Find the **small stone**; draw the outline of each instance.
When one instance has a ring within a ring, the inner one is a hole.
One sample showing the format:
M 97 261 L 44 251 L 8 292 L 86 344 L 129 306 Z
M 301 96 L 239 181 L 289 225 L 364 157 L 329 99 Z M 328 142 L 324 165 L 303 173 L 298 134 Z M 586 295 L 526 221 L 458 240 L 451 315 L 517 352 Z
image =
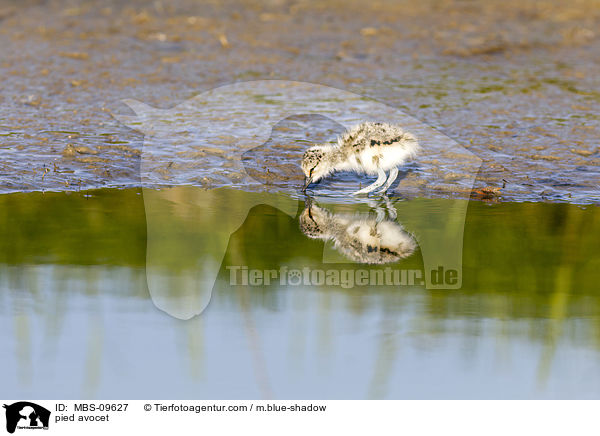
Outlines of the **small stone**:
M 367 37 L 373 36 L 377 34 L 378 33 L 378 29 L 373 27 L 365 27 L 360 30 L 361 35 Z
M 588 157 L 597 152 L 597 150 L 589 151 L 591 150 L 579 149 L 571 149 L 571 152 L 577 154 L 581 156 Z

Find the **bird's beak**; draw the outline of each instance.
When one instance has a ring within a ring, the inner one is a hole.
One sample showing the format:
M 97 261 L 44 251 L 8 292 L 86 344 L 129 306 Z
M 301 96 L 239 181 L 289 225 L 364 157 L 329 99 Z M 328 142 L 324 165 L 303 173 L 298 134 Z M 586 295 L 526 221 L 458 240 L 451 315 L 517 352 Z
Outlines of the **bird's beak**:
M 302 191 L 305 192 L 306 190 L 312 182 L 312 178 L 310 177 L 306 177 L 305 180 L 304 185 Z
M 313 201 L 311 197 L 307 194 L 305 196 L 305 209 L 311 210 L 309 209 L 311 209 L 313 205 Z

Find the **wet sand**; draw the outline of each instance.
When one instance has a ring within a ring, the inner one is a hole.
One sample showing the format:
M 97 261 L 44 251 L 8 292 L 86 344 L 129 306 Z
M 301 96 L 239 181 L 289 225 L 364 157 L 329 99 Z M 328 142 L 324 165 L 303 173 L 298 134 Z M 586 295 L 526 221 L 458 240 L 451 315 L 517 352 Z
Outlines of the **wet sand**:
M 0 192 L 139 186 L 144 135 L 119 123 L 111 113 L 131 114 L 119 100 L 130 97 L 165 110 L 216 86 L 251 80 L 278 79 L 317 83 L 360 94 L 399 109 L 458 142 L 484 161 L 476 182 L 477 189 L 488 188 L 492 199 L 512 201 L 561 201 L 600 204 L 599 135 L 600 83 L 599 2 L 588 0 L 573 2 L 492 1 L 484 2 L 450 1 L 392 2 L 288 2 L 196 2 L 181 0 L 170 2 L 80 2 L 50 1 L 0 2 L 0 71 L 2 78 L 0 98 Z M 294 180 L 295 154 L 289 162 L 279 160 L 274 168 Z M 448 196 L 448 191 L 432 187 L 427 196 Z M 452 179 L 451 172 L 439 177 Z

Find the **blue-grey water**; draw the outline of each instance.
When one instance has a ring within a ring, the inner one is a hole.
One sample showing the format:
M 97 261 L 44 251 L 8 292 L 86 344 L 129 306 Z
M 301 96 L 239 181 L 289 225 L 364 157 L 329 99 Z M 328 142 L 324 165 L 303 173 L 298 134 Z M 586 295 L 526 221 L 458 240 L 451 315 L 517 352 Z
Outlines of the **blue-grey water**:
M 177 232 L 185 236 L 151 257 L 142 192 L 135 190 L 106 190 L 81 193 L 9 194 L 1 199 L 0 323 L 2 395 L 11 398 L 349 398 L 598 398 L 600 394 L 600 303 L 597 250 L 600 220 L 598 208 L 556 204 L 470 202 L 467 212 L 462 251 L 462 286 L 458 289 L 428 289 L 423 284 L 393 286 L 292 285 L 246 286 L 230 282 L 230 266 L 244 265 L 257 270 L 303 268 L 352 271 L 385 268 L 353 262 L 331 245 L 329 251 L 340 256 L 333 264 L 324 260 L 326 244 L 303 234 L 297 221 L 306 204 L 293 200 L 294 209 L 285 211 L 267 204 L 253 206 L 223 246 L 218 238 L 206 245 L 185 245 L 218 231 L 226 216 L 208 227 L 193 214 L 185 198 L 203 198 L 207 191 L 173 192 L 181 197 L 173 206 Z M 427 200 L 425 208 L 417 199 L 396 201 L 397 219 L 421 247 L 389 268 L 426 271 L 426 232 L 419 222 L 435 222 L 448 207 L 447 200 Z M 197 267 L 195 254 L 214 256 L 219 273 L 209 303 L 199 315 L 187 320 L 177 318 L 191 304 L 189 293 L 202 269 Z M 362 217 L 371 210 L 365 204 L 358 208 L 320 200 L 317 206 L 339 217 L 352 211 Z M 214 204 L 244 204 L 249 193 L 228 190 L 212 192 Z M 165 279 L 167 295 L 157 294 L 157 274 Z

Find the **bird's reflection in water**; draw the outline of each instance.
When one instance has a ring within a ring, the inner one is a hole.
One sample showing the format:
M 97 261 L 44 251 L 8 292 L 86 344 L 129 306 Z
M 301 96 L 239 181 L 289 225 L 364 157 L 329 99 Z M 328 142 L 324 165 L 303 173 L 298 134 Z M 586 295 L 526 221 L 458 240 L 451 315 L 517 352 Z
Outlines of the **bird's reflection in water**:
M 415 240 L 397 221 L 397 212 L 387 197 L 383 196 L 379 201 L 370 200 L 369 205 L 373 211 L 366 213 L 333 213 L 317 205 L 311 198 L 307 197 L 306 206 L 299 219 L 300 228 L 303 233 L 310 238 L 333 242 L 335 249 L 350 260 L 360 263 L 373 264 L 384 264 L 393 263 L 412 255 L 417 245 Z

